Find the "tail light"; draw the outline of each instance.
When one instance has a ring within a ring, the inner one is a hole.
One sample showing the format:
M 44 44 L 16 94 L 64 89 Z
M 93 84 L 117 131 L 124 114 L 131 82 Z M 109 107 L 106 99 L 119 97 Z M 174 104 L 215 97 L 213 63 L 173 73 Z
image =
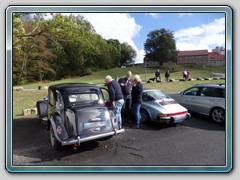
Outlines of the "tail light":
M 183 112 L 174 113 L 164 114 L 158 113 L 158 116 L 161 117 L 171 117 L 179 115 L 182 115 L 187 113 L 187 111 L 183 111 Z
M 114 117 L 113 122 L 116 123 L 117 123 L 117 119 L 118 118 Z
M 56 129 L 58 134 L 61 134 L 62 133 L 62 129 L 59 125 L 57 128 L 58 129 Z

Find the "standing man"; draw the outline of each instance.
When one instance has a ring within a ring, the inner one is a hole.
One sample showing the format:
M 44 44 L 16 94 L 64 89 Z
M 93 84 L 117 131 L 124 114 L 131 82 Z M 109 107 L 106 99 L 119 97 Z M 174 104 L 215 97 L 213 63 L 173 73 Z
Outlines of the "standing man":
M 167 82 L 169 81 L 170 73 L 168 69 L 165 74 L 166 83 Z
M 127 75 L 123 78 L 119 79 L 118 83 L 120 84 L 124 98 L 124 113 L 126 116 L 128 122 L 130 122 L 131 108 L 131 103 L 132 95 L 131 97 L 132 85 L 132 78 L 131 80 L 132 73 L 133 72 L 129 71 L 125 74 Z
M 158 79 L 161 81 L 160 69 L 159 71 L 158 69 L 155 73 L 156 83 Z
M 191 71 L 187 70 L 187 81 L 190 77 L 190 72 Z
M 139 75 L 135 75 L 133 82 L 134 86 L 133 84 L 132 93 L 132 97 L 133 109 L 136 122 L 135 126 L 132 127 L 134 128 L 141 128 L 141 118 L 140 109 L 142 101 L 143 88 L 140 77 Z
M 111 107 L 115 115 L 118 120 L 119 129 L 123 128 L 122 127 L 122 123 L 121 110 L 124 103 L 123 95 L 119 83 L 112 79 L 112 77 L 108 75 L 108 76 L 105 77 L 105 82 L 108 88 L 109 92 L 110 99 L 111 103 Z
M 187 69 L 185 68 L 183 72 L 183 79 L 186 80 L 187 80 Z

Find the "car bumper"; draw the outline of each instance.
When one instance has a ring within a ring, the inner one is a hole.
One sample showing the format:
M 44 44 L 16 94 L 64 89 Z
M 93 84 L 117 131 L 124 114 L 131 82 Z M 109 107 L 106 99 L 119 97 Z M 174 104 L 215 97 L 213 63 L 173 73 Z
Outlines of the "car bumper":
M 191 114 L 189 113 L 185 113 L 187 114 L 175 116 L 169 117 L 160 117 L 158 116 L 157 118 L 158 122 L 163 123 L 179 123 L 191 118 Z
M 64 141 L 62 141 L 60 142 L 62 146 L 71 145 L 77 144 L 80 145 L 81 143 L 89 141 L 98 139 L 110 136 L 119 134 L 125 131 L 124 129 L 119 129 L 121 130 L 112 131 L 107 133 L 101 134 L 96 135 L 84 138 L 82 138 L 79 136 L 78 135 L 77 139 L 71 139 Z

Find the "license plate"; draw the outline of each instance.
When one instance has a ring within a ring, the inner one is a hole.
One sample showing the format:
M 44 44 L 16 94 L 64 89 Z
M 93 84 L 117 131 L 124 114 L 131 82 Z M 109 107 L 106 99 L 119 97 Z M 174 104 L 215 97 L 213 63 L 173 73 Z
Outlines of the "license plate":
M 179 117 L 174 117 L 174 121 L 175 123 L 182 122 L 184 118 L 181 116 Z
M 103 126 L 106 124 L 103 122 L 92 122 L 90 123 L 84 123 L 83 125 L 83 129 L 89 129 Z

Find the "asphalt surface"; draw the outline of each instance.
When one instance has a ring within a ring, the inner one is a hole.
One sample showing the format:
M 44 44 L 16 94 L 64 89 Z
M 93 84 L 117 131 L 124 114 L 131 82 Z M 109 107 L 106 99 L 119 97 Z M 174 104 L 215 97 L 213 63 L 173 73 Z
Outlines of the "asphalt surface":
M 12 133 L 12 145 L 13 151 L 12 162 L 13 166 L 51 166 L 55 165 L 66 166 L 84 166 L 103 165 L 116 166 L 120 165 L 129 166 L 186 166 L 224 166 L 226 162 L 225 126 L 216 124 L 207 117 L 196 114 L 192 114 L 192 118 L 176 126 L 153 123 L 144 125 L 142 129 L 131 129 L 129 123 L 124 123 L 125 132 L 117 136 L 105 141 L 91 142 L 82 143 L 77 152 L 74 152 L 71 146 L 65 146 L 59 151 L 54 151 L 51 146 L 50 142 L 49 133 L 42 124 L 41 124 L 34 118 L 13 120 Z

